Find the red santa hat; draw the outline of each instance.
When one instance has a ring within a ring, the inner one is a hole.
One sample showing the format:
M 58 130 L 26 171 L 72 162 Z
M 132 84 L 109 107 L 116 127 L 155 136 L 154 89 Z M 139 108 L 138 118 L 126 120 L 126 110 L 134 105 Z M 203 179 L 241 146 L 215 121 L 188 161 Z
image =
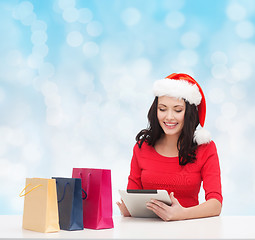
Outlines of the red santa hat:
M 168 96 L 183 99 L 191 104 L 196 104 L 198 111 L 199 121 L 202 128 L 196 130 L 194 134 L 194 141 L 199 145 L 207 143 L 211 141 L 210 133 L 202 127 L 204 127 L 206 112 L 206 106 L 205 97 L 201 87 L 191 76 L 182 73 L 178 74 L 174 73 L 161 80 L 157 80 L 154 84 L 153 91 L 155 96 Z

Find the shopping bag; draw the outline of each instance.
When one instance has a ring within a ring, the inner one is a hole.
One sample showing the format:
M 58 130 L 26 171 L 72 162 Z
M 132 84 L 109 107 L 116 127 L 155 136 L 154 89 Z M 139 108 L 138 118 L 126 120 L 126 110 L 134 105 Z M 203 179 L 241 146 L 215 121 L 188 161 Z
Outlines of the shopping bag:
M 52 178 L 56 180 L 57 194 L 58 204 L 60 229 L 65 230 L 82 230 L 83 228 L 83 203 L 81 183 L 81 179 L 77 178 L 62 178 L 54 177 Z
M 20 194 L 20 198 L 24 196 L 23 223 L 22 225 L 24 229 L 32 230 L 39 232 L 56 232 L 60 230 L 59 225 L 59 220 L 57 199 L 56 184 L 55 179 L 33 178 L 26 178 L 26 186 Z
M 83 218 L 84 228 L 95 229 L 101 229 L 112 228 L 114 227 L 113 223 L 112 214 L 112 196 L 111 175 L 111 171 L 104 169 L 79 168 L 74 168 L 72 176 L 74 178 L 81 178 L 82 184 L 82 188 L 87 192 L 87 198 L 83 202 Z

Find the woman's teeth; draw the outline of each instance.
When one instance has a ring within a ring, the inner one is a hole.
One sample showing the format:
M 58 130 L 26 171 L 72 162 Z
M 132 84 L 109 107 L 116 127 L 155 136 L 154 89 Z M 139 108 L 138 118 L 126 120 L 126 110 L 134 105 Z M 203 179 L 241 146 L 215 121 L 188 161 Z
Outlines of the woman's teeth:
M 172 127 L 177 125 L 177 123 L 171 124 L 173 123 L 165 123 L 166 126 Z

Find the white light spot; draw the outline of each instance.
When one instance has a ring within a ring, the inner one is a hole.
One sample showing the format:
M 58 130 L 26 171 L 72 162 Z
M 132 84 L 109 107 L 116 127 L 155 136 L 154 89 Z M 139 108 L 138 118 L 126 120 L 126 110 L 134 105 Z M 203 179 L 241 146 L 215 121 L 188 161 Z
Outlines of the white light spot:
M 167 9 L 171 10 L 175 9 L 173 10 L 178 10 L 182 8 L 185 4 L 185 0 L 181 0 L 175 1 L 163 0 L 165 1 L 160 1 L 162 2 L 162 6 Z
M 43 21 L 39 20 L 37 20 L 33 22 L 31 26 L 31 31 L 33 32 L 38 31 L 42 31 L 46 32 L 47 28 L 47 24 Z
M 43 56 L 32 54 L 28 57 L 27 62 L 29 67 L 34 69 L 38 69 L 43 63 Z
M 170 12 L 166 17 L 165 21 L 167 26 L 173 29 L 176 29 L 181 27 L 185 22 L 185 17 L 182 13 L 178 11 L 173 11 L 175 12 Z
M 233 83 L 239 81 L 243 81 L 251 77 L 253 72 L 253 69 L 250 63 L 241 61 L 236 63 L 230 68 L 231 76 L 230 83 Z
M 234 21 L 238 21 L 243 20 L 246 16 L 246 9 L 241 5 L 237 3 L 230 3 L 232 4 L 228 5 L 227 10 L 227 15 L 230 20 Z
M 225 53 L 220 51 L 218 51 L 214 52 L 211 56 L 211 61 L 213 64 L 217 64 L 224 65 L 228 63 L 228 58 Z
M 97 36 L 101 35 L 102 31 L 103 31 L 101 23 L 96 21 L 93 21 L 87 24 L 87 28 L 86 29 L 88 34 L 93 37 L 97 37 Z
M 34 45 L 32 51 L 32 55 L 36 55 L 40 58 L 43 58 L 47 56 L 48 54 L 48 46 L 45 44 L 41 44 L 43 45 Z
M 85 56 L 89 58 L 92 57 L 96 56 L 99 52 L 99 48 L 97 44 L 94 42 L 88 42 L 84 44 L 83 47 L 83 52 Z
M 21 83 L 25 85 L 30 85 L 33 81 L 33 79 L 35 75 L 35 71 L 27 67 L 24 67 L 20 69 L 17 73 L 17 80 Z
M 33 80 L 33 86 L 35 90 L 40 91 L 41 91 L 43 83 L 45 82 L 45 78 L 42 77 L 37 75 Z
M 40 76 L 42 77 L 49 78 L 53 76 L 55 72 L 55 67 L 50 63 L 46 63 L 48 62 L 44 63 L 40 66 L 39 71 Z
M 236 32 L 238 36 L 242 38 L 247 39 L 251 38 L 254 34 L 254 25 L 249 21 L 243 21 L 239 23 L 238 23 L 236 27 Z
M 235 85 L 231 87 L 230 92 L 231 90 L 231 95 L 236 99 L 241 100 L 245 98 L 246 97 L 246 93 L 244 87 L 241 85 Z
M 91 9 L 85 8 L 81 8 L 83 9 L 79 9 L 79 14 L 78 21 L 85 24 L 90 22 L 93 18 L 93 15 L 91 11 L 89 10 Z
M 67 22 L 72 23 L 77 21 L 79 16 L 79 11 L 75 8 L 66 8 L 65 10 L 64 8 L 63 15 L 62 13 L 63 19 Z
M 58 94 L 58 87 L 54 82 L 50 81 L 45 81 L 42 85 L 42 89 L 41 87 L 42 92 L 46 97 L 49 96 Z
M 28 26 L 32 25 L 33 22 L 37 20 L 35 19 L 37 18 L 35 13 L 31 13 L 31 14 L 21 20 L 22 24 L 26 26 Z
M 186 32 L 186 33 L 182 35 L 181 40 L 182 45 L 187 48 L 193 49 L 199 46 L 201 40 L 199 34 L 198 34 L 195 32 Z
M 75 0 L 59 0 L 58 3 L 59 7 L 64 10 L 64 9 L 69 8 L 75 7 Z
M 240 44 L 237 49 L 238 49 L 238 54 L 242 60 L 248 61 L 249 62 L 255 64 L 255 45 L 254 45 L 250 43 L 245 42 L 245 43 Z
M 46 43 L 48 37 L 46 33 L 46 32 L 39 30 L 40 31 L 36 31 L 32 32 L 31 38 L 31 42 L 35 45 L 40 45 L 45 44 L 45 41 Z
M 133 26 L 139 23 L 140 19 L 141 19 L 141 15 L 139 11 L 135 8 L 128 8 L 123 11 L 121 16 L 124 23 L 125 24 L 128 26 Z
M 211 70 L 211 72 L 214 78 L 219 79 L 223 79 L 227 77 L 229 71 L 227 67 L 224 65 L 220 64 L 217 64 L 213 65 L 213 66 Z
M 235 116 L 237 113 L 237 108 L 235 104 L 231 102 L 226 102 L 228 103 L 224 103 L 221 108 L 222 117 L 223 115 L 226 118 L 231 118 L 235 117 Z
M 223 102 L 225 98 L 225 94 L 223 89 L 221 88 L 213 88 L 209 90 L 209 100 L 213 103 L 218 104 Z
M 18 20 L 22 20 L 27 17 L 33 13 L 33 8 L 34 8 L 32 3 L 28 1 L 23 1 L 25 2 L 22 2 L 18 5 L 16 7 L 13 12 L 13 17 Z
M 61 97 L 59 95 L 55 94 L 53 94 L 45 96 L 45 100 L 44 100 L 47 107 L 56 108 L 60 106 L 61 102 Z
M 81 45 L 83 41 L 83 37 L 81 33 L 78 31 L 72 31 L 74 32 L 70 32 L 67 37 L 67 43 L 72 47 L 77 47 Z
M 83 94 L 88 94 L 93 92 L 95 87 L 94 82 L 94 75 L 90 73 L 85 72 L 81 72 L 78 77 L 76 84 L 78 91 L 82 93 Z

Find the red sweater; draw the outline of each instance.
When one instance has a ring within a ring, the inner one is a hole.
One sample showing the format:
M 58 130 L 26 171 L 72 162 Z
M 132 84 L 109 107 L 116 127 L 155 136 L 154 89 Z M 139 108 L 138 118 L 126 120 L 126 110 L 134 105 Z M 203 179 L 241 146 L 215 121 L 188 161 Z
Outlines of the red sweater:
M 134 146 L 131 167 L 127 189 L 164 189 L 168 191 L 168 193 L 173 192 L 175 196 L 183 207 L 191 207 L 199 204 L 198 197 L 202 180 L 203 182 L 203 187 L 205 191 L 205 199 L 207 200 L 213 198 L 217 199 L 222 203 L 221 181 L 219 161 L 215 144 L 212 140 L 209 144 L 198 145 L 195 163 L 189 163 L 184 166 L 179 165 L 179 161 L 178 157 L 166 157 L 161 155 L 151 146 L 144 142 L 140 150 L 137 144 Z

